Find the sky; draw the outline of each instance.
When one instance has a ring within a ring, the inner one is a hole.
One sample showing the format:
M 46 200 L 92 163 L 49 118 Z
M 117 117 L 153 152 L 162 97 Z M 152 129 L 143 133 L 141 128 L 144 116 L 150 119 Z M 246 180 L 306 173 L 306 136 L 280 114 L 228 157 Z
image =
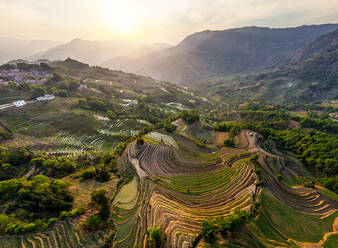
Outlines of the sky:
M 93 40 L 128 39 L 149 44 L 157 42 L 163 42 L 171 44 L 176 44 L 189 34 L 208 29 L 213 30 L 220 30 L 237 27 L 250 26 L 279 27 L 289 27 L 309 24 L 338 23 L 338 7 L 337 0 L 0 0 L 0 37 L 8 37 L 22 39 L 38 39 L 65 42 L 78 38 Z

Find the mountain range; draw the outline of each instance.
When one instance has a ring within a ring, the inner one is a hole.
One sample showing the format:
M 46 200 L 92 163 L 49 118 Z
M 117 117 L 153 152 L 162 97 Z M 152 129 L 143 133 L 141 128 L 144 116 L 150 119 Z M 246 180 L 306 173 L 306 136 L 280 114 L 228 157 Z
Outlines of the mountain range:
M 56 46 L 60 44 L 59 42 L 50 41 L 44 40 L 23 40 L 4 37 L 0 37 L 0 64 L 5 63 L 11 60 L 20 59 L 22 59 L 33 54 L 38 53 Z
M 337 99 L 338 95 L 338 28 L 336 30 L 310 41 L 304 46 L 291 55 L 289 58 L 273 70 L 267 70 L 263 72 L 257 72 L 246 74 L 241 74 L 223 77 L 216 77 L 185 84 L 200 91 L 210 98 L 224 102 L 241 103 L 248 101 L 261 100 L 274 103 L 307 102 L 311 102 L 317 100 Z
M 319 38 L 337 30 L 338 24 L 325 24 L 321 25 L 311 25 L 288 28 L 247 27 L 213 31 L 207 30 L 189 35 L 174 47 L 163 43 L 158 43 L 148 46 L 138 42 L 122 40 L 90 41 L 77 38 L 68 43 L 62 45 L 47 41 L 13 41 L 0 39 L 0 62 L 4 63 L 11 59 L 23 58 L 32 61 L 40 59 L 55 60 L 63 60 L 69 57 L 93 65 L 97 65 L 117 70 L 150 76 L 156 79 L 186 85 L 196 81 L 216 77 L 222 77 L 230 75 L 254 73 L 283 67 L 288 68 L 298 67 L 303 64 L 302 71 L 308 76 L 318 68 L 312 68 L 302 62 L 307 59 L 311 52 L 318 52 L 326 43 L 330 36 L 314 41 Z M 332 66 L 327 69 L 335 72 L 337 67 L 335 55 L 329 51 L 333 48 L 328 48 L 326 57 L 330 56 Z M 323 56 L 317 56 L 315 60 L 323 59 Z
M 135 59 L 125 59 L 120 61 L 120 65 L 116 60 L 109 65 L 105 64 L 111 68 L 117 68 L 136 73 L 151 76 L 157 79 L 180 83 L 184 83 L 212 77 L 223 76 L 240 73 L 246 73 L 275 68 L 286 62 L 300 49 L 308 42 L 320 36 L 338 29 L 338 24 L 326 24 L 322 25 L 301 26 L 294 28 L 272 28 L 248 27 L 218 31 L 205 31 L 191 35 L 186 38 L 181 42 L 177 46 L 163 50 Z
M 162 43 L 155 43 L 154 45 L 148 46 L 141 43 L 126 40 L 122 40 L 92 41 L 85 40 L 77 38 L 70 42 L 59 46 L 54 47 L 42 52 L 33 55 L 27 58 L 28 60 L 47 59 L 52 61 L 55 60 L 63 60 L 69 57 L 83 62 L 92 65 L 98 65 L 105 64 L 109 60 L 116 57 L 120 57 L 127 56 L 133 58 L 139 57 L 152 52 L 158 50 L 169 47 L 169 45 Z

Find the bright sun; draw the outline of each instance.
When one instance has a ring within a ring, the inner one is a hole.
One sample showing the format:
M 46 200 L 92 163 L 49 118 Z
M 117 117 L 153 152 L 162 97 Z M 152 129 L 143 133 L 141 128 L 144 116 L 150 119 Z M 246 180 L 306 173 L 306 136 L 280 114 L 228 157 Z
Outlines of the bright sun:
M 107 16 L 107 20 L 114 30 L 118 32 L 123 34 L 127 34 L 131 33 L 135 30 L 138 23 L 138 13 L 136 10 L 136 6 L 135 6 L 129 2 L 131 1 L 123 0 L 105 0 L 104 3 L 103 7 L 105 12 Z

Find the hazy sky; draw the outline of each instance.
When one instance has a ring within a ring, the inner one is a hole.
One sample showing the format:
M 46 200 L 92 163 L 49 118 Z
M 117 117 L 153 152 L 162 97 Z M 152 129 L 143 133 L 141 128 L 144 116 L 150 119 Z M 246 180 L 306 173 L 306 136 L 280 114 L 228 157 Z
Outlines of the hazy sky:
M 189 34 L 207 29 L 225 29 L 234 27 L 249 26 L 253 25 L 257 26 L 280 27 L 294 26 L 306 24 L 338 23 L 338 7 L 337 0 L 0 0 L 0 36 L 24 39 L 44 39 L 60 41 L 68 41 L 76 37 L 92 40 L 104 40 L 118 38 L 126 38 L 148 43 L 161 41 L 174 44 Z

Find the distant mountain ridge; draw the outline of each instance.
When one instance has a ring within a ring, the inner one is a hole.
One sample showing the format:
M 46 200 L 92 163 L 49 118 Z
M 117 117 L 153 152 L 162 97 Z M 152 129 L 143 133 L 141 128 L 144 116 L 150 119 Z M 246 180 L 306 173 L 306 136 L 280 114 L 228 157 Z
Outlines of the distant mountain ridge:
M 29 60 L 45 59 L 52 60 L 63 60 L 69 57 L 92 65 L 100 65 L 110 59 L 114 57 L 130 56 L 131 57 L 138 57 L 156 50 L 161 49 L 168 46 L 164 44 L 155 43 L 153 46 L 147 46 L 141 43 L 132 41 L 116 39 L 117 40 L 96 41 L 92 41 L 76 38 L 70 42 L 47 50 L 34 55 L 27 58 Z
M 33 54 L 38 53 L 45 50 L 58 45 L 60 44 L 59 42 L 44 40 L 23 40 L 4 37 L 0 37 L 0 64 L 5 63 L 11 60 L 22 59 Z
M 173 48 L 166 44 L 159 43 L 149 46 L 137 42 L 122 40 L 90 41 L 77 38 L 66 44 L 50 47 L 46 51 L 42 48 L 48 45 L 34 46 L 39 48 L 39 52 L 33 55 L 22 56 L 7 57 L 7 50 L 1 49 L 1 39 L 0 43 L 0 62 L 6 62 L 10 60 L 21 58 L 32 61 L 41 59 L 54 60 L 63 60 L 69 57 L 89 64 L 102 66 L 117 70 L 150 76 L 159 80 L 173 82 L 185 85 L 195 81 L 215 77 L 221 77 L 234 74 L 256 73 L 265 70 L 275 69 L 285 65 L 292 68 L 297 62 L 297 58 L 303 58 L 310 48 L 303 49 L 306 44 L 323 35 L 330 33 L 338 28 L 338 24 L 317 25 L 302 26 L 291 28 L 279 28 L 247 27 L 213 31 L 207 30 L 189 35 Z M 31 52 L 36 51 L 32 49 L 27 49 Z
M 338 100 L 338 29 L 329 33 L 321 36 L 308 42 L 301 48 L 291 55 L 288 60 L 281 64 L 279 68 L 275 70 L 266 71 L 263 73 L 258 73 L 221 78 L 211 78 L 199 81 L 192 82 L 189 86 L 194 88 L 205 94 L 210 98 L 224 101 L 241 103 L 250 100 L 262 100 L 275 103 L 306 102 L 311 102 L 317 100 Z
M 136 59 L 123 59 L 119 65 L 116 59 L 112 65 L 105 64 L 111 68 L 121 68 L 128 71 L 151 76 L 157 79 L 179 83 L 184 83 L 205 78 L 240 73 L 244 73 L 273 68 L 288 60 L 295 52 L 311 40 L 328 33 L 338 28 L 338 24 L 325 24 L 321 25 L 302 26 L 293 28 L 273 28 L 251 27 L 238 28 L 219 31 L 212 31 L 208 30 L 190 35 L 176 46 L 171 48 L 162 50 Z
M 296 67 L 296 69 L 304 79 L 319 80 L 323 82 L 323 84 L 325 80 L 327 84 L 333 84 L 338 88 L 338 29 L 311 41 L 302 48 L 297 51 L 292 57 L 288 65 Z

